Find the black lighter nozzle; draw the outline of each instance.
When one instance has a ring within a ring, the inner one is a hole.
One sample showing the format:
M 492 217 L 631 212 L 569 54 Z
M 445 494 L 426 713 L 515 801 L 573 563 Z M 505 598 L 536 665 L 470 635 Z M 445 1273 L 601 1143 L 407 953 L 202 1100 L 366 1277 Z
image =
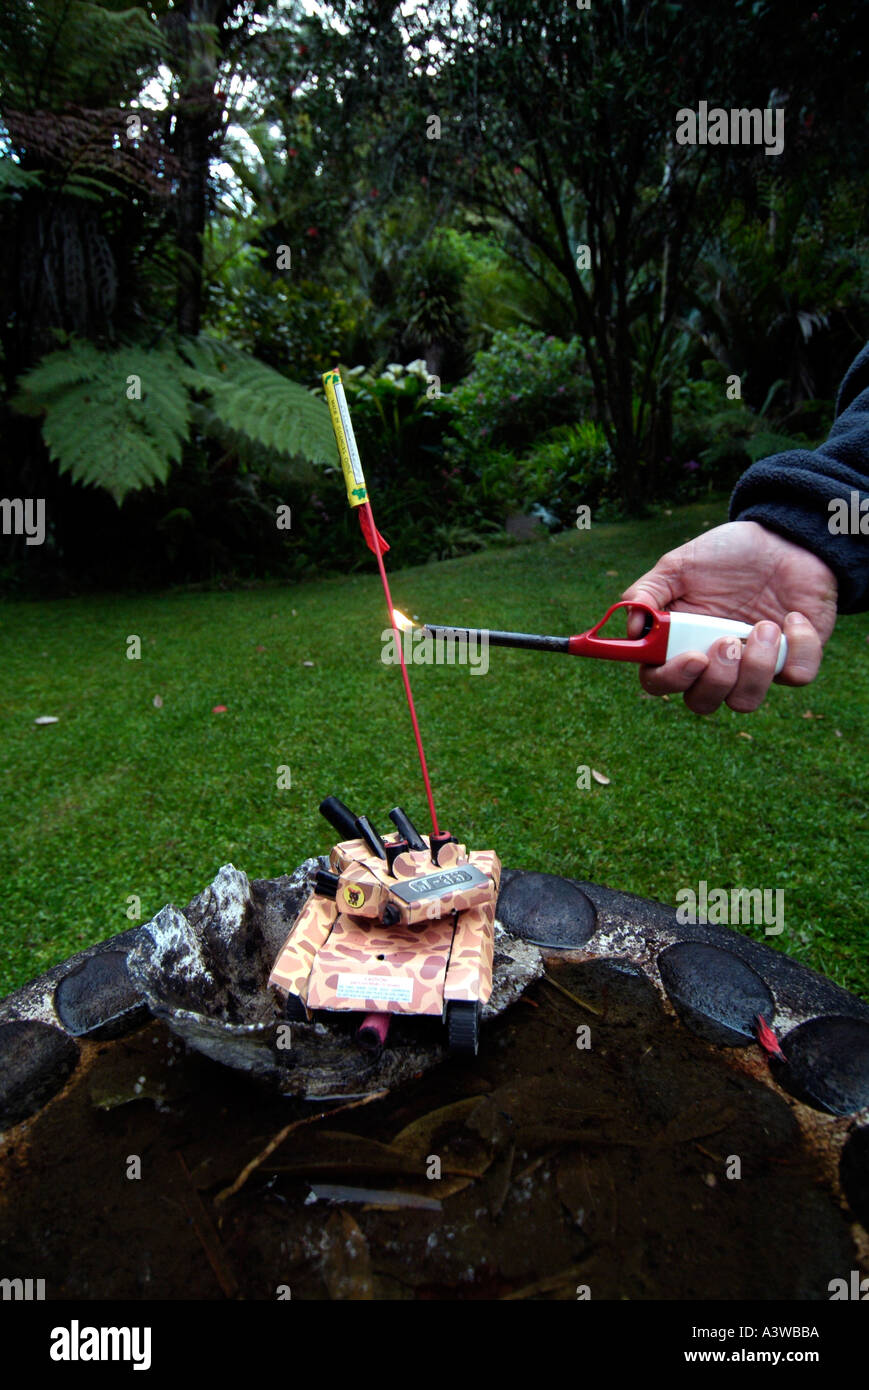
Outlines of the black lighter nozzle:
M 380 858 L 386 860 L 387 856 L 385 847 L 379 835 L 366 816 L 361 816 L 355 820 L 356 835 L 362 837 L 373 853 Z
M 426 849 L 426 845 L 410 819 L 401 807 L 397 806 L 387 814 L 399 833 L 408 843 L 411 849 L 417 851 Z
M 358 838 L 359 833 L 356 827 L 356 818 L 346 805 L 335 796 L 329 796 L 321 802 L 319 808 L 320 812 L 343 839 L 348 840 Z

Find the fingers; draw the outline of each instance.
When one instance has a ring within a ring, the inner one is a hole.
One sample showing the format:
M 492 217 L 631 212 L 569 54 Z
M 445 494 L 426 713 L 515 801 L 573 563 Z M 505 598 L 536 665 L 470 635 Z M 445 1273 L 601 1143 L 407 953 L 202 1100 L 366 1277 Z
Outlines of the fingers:
M 781 673 L 776 679 L 783 684 L 799 686 L 811 683 L 817 675 L 823 654 L 823 645 L 815 628 L 803 614 L 796 612 L 789 612 L 785 618 L 783 630 L 788 642 L 788 655 Z
M 747 713 L 757 709 L 763 702 L 775 675 L 781 631 L 776 623 L 766 621 L 756 625 L 744 644 L 732 638 L 719 638 L 705 655 L 699 652 L 685 652 L 659 667 L 643 666 L 640 670 L 640 682 L 647 693 L 654 695 L 683 691 L 686 706 L 699 716 L 712 713 L 725 703 L 736 712 Z M 791 657 L 790 648 L 791 630 L 796 634 L 797 644 L 793 670 L 787 679 L 790 684 L 807 684 L 817 671 L 820 656 L 813 643 L 821 644 L 809 623 L 807 634 L 799 622 L 794 621 L 789 629 L 786 619 L 786 633 L 789 643 L 789 657 L 779 679 L 785 679 Z
M 657 696 L 689 690 L 709 665 L 709 658 L 704 653 L 688 651 L 680 654 L 664 664 L 659 666 L 641 665 L 639 669 L 639 677 L 642 687 L 648 694 Z
M 713 713 L 729 697 L 738 680 L 742 650 L 741 643 L 730 638 L 719 638 L 708 651 L 708 666 L 685 693 L 684 699 L 687 707 L 697 714 L 703 715 Z
M 736 712 L 745 713 L 753 711 L 761 705 L 775 676 L 781 635 L 781 630 L 775 622 L 765 621 L 754 626 L 746 642 L 737 666 L 737 677 L 733 687 L 726 697 L 726 704 Z
M 686 706 L 698 715 L 710 714 L 729 698 L 737 683 L 740 669 L 741 643 L 730 638 L 721 638 L 711 646 L 707 654 L 686 652 L 659 667 L 641 667 L 640 682 L 650 695 L 673 691 L 683 691 Z

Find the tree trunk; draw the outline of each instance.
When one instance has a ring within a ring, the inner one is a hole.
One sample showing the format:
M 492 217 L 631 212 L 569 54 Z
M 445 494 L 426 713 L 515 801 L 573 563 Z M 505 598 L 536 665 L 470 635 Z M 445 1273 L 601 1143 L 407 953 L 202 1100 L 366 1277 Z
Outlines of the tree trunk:
M 220 104 L 214 93 L 217 68 L 216 45 L 213 29 L 222 15 L 223 7 L 219 0 L 186 0 L 184 7 L 187 74 L 181 85 L 181 97 L 176 116 L 176 151 L 181 167 L 177 205 L 177 244 L 179 255 L 177 286 L 177 320 L 179 332 L 186 335 L 197 335 L 201 325 L 203 288 L 202 284 L 203 238 L 207 218 L 209 163 L 212 153 L 212 138 L 219 121 Z

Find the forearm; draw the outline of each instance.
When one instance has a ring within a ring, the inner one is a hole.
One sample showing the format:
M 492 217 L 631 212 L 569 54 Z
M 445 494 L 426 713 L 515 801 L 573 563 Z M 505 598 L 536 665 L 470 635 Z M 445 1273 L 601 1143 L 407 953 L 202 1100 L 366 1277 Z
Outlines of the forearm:
M 869 609 L 869 345 L 854 361 L 842 384 L 837 405 L 837 415 L 827 441 L 817 451 L 797 450 L 768 457 L 749 468 L 739 481 L 730 501 L 731 520 L 752 520 L 804 547 L 824 562 L 838 579 L 838 611 L 847 613 Z M 843 501 L 847 506 L 846 532 L 839 531 Z M 865 500 L 865 510 L 858 509 Z

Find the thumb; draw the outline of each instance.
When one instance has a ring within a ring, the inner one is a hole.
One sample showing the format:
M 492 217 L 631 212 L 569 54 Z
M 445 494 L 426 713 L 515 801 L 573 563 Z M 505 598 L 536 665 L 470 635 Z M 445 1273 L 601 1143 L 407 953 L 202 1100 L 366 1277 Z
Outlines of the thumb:
M 667 608 L 684 594 L 684 579 L 682 566 L 677 557 L 678 552 L 670 552 L 662 557 L 652 569 L 643 575 L 622 593 L 622 601 L 643 602 L 662 609 Z
M 647 572 L 624 591 L 621 596 L 622 600 L 650 606 L 659 609 L 667 609 L 681 596 L 684 586 L 682 582 L 681 567 L 672 561 L 670 553 L 662 557 L 653 569 Z M 628 636 L 635 637 L 641 633 L 643 625 L 643 615 L 636 611 L 629 614 L 628 627 Z

